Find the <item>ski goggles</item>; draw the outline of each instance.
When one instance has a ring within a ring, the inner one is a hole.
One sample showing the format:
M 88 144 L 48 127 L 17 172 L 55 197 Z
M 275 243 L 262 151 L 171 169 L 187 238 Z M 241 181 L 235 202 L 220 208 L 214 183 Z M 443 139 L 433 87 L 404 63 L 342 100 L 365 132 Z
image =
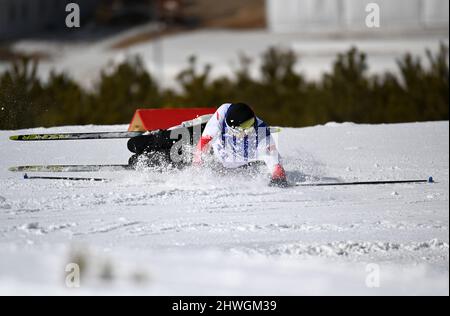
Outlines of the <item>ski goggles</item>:
M 244 122 L 240 125 L 235 127 L 232 127 L 227 124 L 227 131 L 229 135 L 240 138 L 251 135 L 255 132 L 254 123 L 255 125 L 255 119 L 253 118 Z

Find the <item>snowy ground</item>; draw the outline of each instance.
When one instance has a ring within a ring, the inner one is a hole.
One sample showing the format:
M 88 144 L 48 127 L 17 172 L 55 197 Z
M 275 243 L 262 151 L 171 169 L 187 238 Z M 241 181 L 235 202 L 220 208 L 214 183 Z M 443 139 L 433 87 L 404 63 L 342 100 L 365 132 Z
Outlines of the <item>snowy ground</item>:
M 111 182 L 101 183 L 36 180 L 23 180 L 20 175 L 6 171 L 9 166 L 27 164 L 126 163 L 128 155 L 125 140 L 20 143 L 8 141 L 8 136 L 21 132 L 125 130 L 125 126 L 91 126 L 0 132 L 0 294 L 107 294 L 256 295 L 347 294 L 368 295 L 391 294 L 449 294 L 449 122 L 392 125 L 329 124 L 305 129 L 283 129 L 279 139 L 280 150 L 285 158 L 290 180 L 324 181 L 379 180 L 435 177 L 437 183 L 348 187 L 301 187 L 285 189 L 268 188 L 266 175 L 251 177 L 245 175 L 219 176 L 208 170 L 200 174 L 194 170 L 174 171 L 168 173 L 144 172 L 101 173 L 95 175 L 113 178 Z M 82 263 L 81 288 L 75 289 L 65 287 L 66 265 L 72 262 Z

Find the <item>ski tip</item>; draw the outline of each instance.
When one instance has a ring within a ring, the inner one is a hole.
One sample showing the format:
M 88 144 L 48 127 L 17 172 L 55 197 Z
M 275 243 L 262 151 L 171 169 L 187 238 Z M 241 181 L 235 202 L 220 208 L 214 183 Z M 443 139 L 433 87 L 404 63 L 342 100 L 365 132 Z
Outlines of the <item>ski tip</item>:
M 435 183 L 434 179 L 431 175 L 428 180 L 428 183 Z
M 273 133 L 279 133 L 283 130 L 281 128 L 277 127 L 270 127 L 270 132 Z
M 10 136 L 9 139 L 13 141 L 15 141 L 19 140 L 19 136 L 17 135 L 13 135 L 15 136 Z

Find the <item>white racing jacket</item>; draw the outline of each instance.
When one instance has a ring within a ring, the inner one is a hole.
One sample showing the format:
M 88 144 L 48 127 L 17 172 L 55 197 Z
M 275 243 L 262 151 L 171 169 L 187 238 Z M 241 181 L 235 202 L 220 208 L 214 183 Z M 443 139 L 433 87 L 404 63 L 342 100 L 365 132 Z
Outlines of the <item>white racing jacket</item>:
M 202 138 L 211 138 L 210 143 L 214 151 L 214 155 L 219 162 L 226 168 L 235 168 L 246 165 L 251 162 L 260 161 L 264 161 L 271 173 L 275 166 L 280 163 L 280 157 L 274 140 L 270 132 L 270 127 L 262 120 L 256 117 L 255 131 L 247 136 L 243 137 L 237 137 L 228 132 L 228 128 L 225 120 L 227 112 L 231 103 L 221 105 L 208 122 L 202 134 Z

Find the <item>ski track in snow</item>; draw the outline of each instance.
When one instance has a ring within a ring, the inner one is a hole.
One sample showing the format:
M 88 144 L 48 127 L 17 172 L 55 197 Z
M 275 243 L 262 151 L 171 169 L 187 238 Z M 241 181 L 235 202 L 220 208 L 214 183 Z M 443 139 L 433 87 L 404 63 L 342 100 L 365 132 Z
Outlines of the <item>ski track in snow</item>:
M 111 182 L 77 182 L 21 179 L 22 175 L 6 171 L 12 165 L 123 163 L 127 161 L 126 140 L 46 142 L 26 143 L 10 142 L 8 136 L 18 133 L 74 131 L 124 131 L 126 126 L 87 126 L 0 132 L 0 293 L 16 293 L 35 294 L 38 288 L 49 294 L 72 293 L 62 282 L 65 264 L 71 262 L 70 252 L 80 247 L 89 253 L 88 261 L 92 267 L 109 258 L 116 270 L 116 283 L 106 286 L 95 273 L 87 273 L 84 286 L 75 293 L 88 294 L 110 293 L 183 294 L 433 294 L 448 295 L 449 232 L 448 227 L 449 130 L 448 122 L 388 125 L 329 124 L 303 129 L 283 129 L 278 140 L 290 181 L 318 181 L 393 180 L 435 177 L 437 183 L 347 187 L 301 187 L 281 189 L 267 187 L 267 175 L 249 175 L 241 174 L 219 175 L 212 170 L 200 172 L 189 168 L 181 171 L 106 172 L 81 174 L 111 178 Z M 366 266 L 372 262 L 381 266 L 382 286 L 376 289 L 366 287 Z M 136 270 L 150 276 L 144 285 L 136 286 Z

